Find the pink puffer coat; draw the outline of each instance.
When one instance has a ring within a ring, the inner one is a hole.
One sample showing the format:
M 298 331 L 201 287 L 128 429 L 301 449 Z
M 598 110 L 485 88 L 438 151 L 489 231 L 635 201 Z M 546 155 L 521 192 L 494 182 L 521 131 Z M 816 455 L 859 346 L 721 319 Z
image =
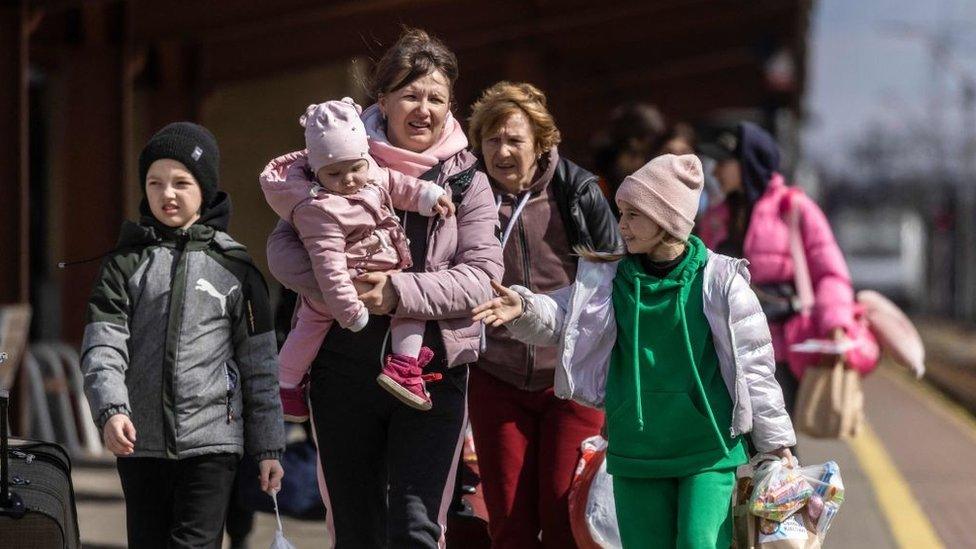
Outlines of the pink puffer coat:
M 825 215 L 815 202 L 802 193 L 791 192 L 780 174 L 774 173 L 765 191 L 754 206 L 743 246 L 743 255 L 748 261 L 753 284 L 790 283 L 794 282 L 794 267 L 790 252 L 788 216 L 790 205 L 799 208 L 802 238 L 815 296 L 812 313 L 819 337 L 825 337 L 835 328 L 844 328 L 849 334 L 854 327 L 854 295 L 848 268 Z M 714 249 L 726 238 L 729 213 L 725 203 L 708 210 L 698 224 L 698 232 L 703 241 L 710 249 Z M 786 361 L 786 354 L 782 324 L 770 324 L 777 361 Z
M 471 320 L 471 308 L 493 297 L 489 281 L 501 279 L 504 270 L 500 245 L 496 233 L 498 225 L 497 210 L 486 174 L 477 170 L 454 216 L 429 218 L 431 229 L 424 272 L 395 274 L 389 278 L 399 297 L 399 304 L 392 316 L 426 320 L 438 320 L 448 361 L 451 366 L 477 361 L 481 332 L 480 324 Z M 476 157 L 465 149 L 467 142 L 459 125 L 450 116 L 443 140 L 424 155 L 406 153 L 395 149 L 376 133 L 378 110 L 374 106 L 362 113 L 370 136 L 370 153 L 381 166 L 412 175 L 422 173 L 427 155 L 434 162 L 440 162 L 440 172 L 434 183 L 443 188 L 450 177 L 475 166 Z M 269 237 L 267 251 L 270 269 L 275 278 L 287 287 L 314 299 L 321 299 L 308 254 L 292 227 L 284 222 L 280 222 Z

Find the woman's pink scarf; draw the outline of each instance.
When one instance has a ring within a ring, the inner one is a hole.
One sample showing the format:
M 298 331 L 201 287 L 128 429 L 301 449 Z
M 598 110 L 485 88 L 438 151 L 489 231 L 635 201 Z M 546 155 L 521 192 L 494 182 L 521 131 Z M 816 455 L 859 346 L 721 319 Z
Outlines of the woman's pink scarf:
M 468 147 L 468 141 L 458 121 L 448 112 L 440 138 L 433 146 L 421 153 L 414 152 L 392 145 L 387 138 L 384 121 L 378 105 L 374 104 L 363 111 L 362 118 L 369 140 L 370 153 L 380 166 L 390 168 L 410 176 L 417 177 L 428 171 L 440 162 L 446 160 Z

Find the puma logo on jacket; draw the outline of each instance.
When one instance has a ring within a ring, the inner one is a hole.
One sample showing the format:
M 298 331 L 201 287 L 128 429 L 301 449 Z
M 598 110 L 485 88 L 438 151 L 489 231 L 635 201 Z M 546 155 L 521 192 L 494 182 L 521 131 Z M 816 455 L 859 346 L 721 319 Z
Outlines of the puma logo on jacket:
M 226 313 L 226 299 L 239 287 L 236 285 L 232 286 L 226 293 L 226 295 L 221 293 L 207 280 L 203 278 L 199 278 L 196 283 L 195 289 L 206 293 L 214 297 L 220 303 L 222 315 Z

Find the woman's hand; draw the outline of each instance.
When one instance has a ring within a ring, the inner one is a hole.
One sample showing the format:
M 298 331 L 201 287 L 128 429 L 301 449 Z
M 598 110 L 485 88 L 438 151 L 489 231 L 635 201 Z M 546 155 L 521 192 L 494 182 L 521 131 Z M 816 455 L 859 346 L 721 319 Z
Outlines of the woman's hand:
M 518 293 L 502 285 L 493 279 L 490 284 L 498 297 L 475 307 L 472 312 L 474 321 L 480 321 L 489 326 L 496 327 L 504 324 L 521 316 L 524 311 L 522 298 Z
M 259 477 L 261 490 L 269 494 L 279 491 L 281 487 L 281 481 L 284 475 L 284 472 L 278 459 L 266 459 L 259 462 Z
M 125 414 L 120 413 L 112 416 L 105 424 L 103 430 L 103 438 L 105 447 L 115 455 L 120 457 L 130 455 L 134 452 L 134 444 L 136 440 L 136 430 L 129 416 Z
M 442 194 L 438 199 L 436 203 L 433 207 L 433 212 L 434 212 L 444 217 L 450 217 L 454 215 L 455 211 L 455 207 L 452 200 L 446 194 Z
M 358 297 L 364 304 L 370 313 L 376 315 L 387 315 L 394 311 L 399 303 L 399 297 L 390 281 L 389 273 L 377 272 L 369 272 L 356 277 L 354 284 L 359 292 Z M 360 288 L 370 288 L 364 291 Z

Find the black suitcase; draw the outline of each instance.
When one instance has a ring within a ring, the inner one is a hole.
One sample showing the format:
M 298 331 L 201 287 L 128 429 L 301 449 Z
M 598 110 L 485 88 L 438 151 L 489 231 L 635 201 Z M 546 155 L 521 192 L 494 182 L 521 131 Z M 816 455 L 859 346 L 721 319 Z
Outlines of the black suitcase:
M 62 447 L 55 443 L 9 439 L 8 414 L 8 392 L 0 389 L 0 489 L 0 549 L 76 549 L 81 547 L 71 474 L 70 458 Z

